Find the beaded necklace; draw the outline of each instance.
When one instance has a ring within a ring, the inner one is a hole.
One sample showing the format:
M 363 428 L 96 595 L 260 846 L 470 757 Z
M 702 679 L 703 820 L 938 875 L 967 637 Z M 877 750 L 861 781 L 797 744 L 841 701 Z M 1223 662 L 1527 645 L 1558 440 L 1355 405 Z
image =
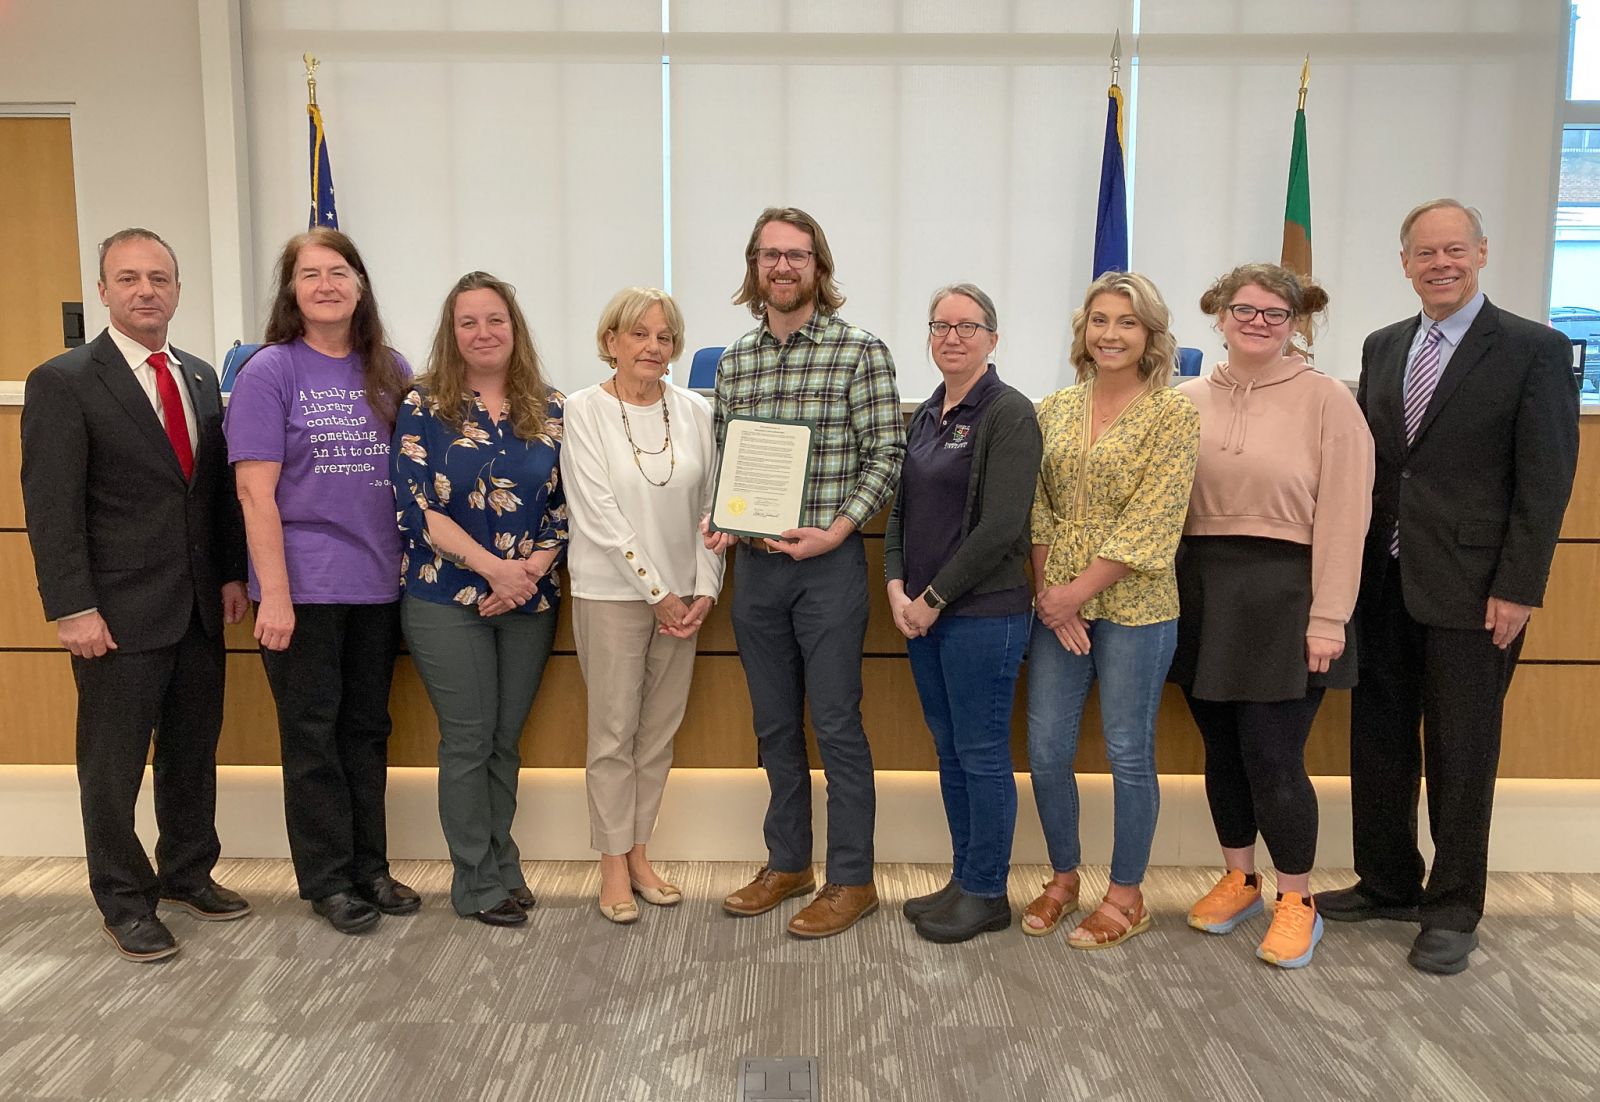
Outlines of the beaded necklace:
M 661 447 L 652 451 L 643 449 L 635 442 L 626 410 L 626 403 L 613 383 L 626 438 L 631 450 L 635 464 L 641 475 L 652 486 L 663 487 L 669 483 L 675 468 L 675 453 L 671 436 L 670 413 L 665 394 L 664 380 L 661 384 L 661 404 L 665 433 L 664 441 Z M 669 461 L 669 470 L 666 478 L 659 482 L 655 481 L 644 471 L 640 456 L 647 455 L 653 456 L 667 453 Z

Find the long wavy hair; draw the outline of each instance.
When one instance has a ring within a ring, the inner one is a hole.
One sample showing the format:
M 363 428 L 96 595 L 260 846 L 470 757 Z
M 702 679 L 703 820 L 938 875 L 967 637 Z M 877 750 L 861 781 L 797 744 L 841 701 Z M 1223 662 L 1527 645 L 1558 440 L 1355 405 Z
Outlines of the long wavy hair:
M 295 275 L 300 251 L 309 246 L 323 246 L 339 254 L 357 276 L 360 292 L 349 326 L 350 351 L 360 360 L 368 404 L 379 418 L 392 427 L 397 406 L 406 386 L 397 356 L 389 346 L 367 269 L 353 241 L 342 232 L 319 226 L 288 239 L 281 252 L 275 268 L 276 289 L 264 335 L 266 343 L 285 343 L 303 336 L 306 329 L 296 296 Z
M 747 267 L 743 283 L 732 299 L 734 305 L 746 305 L 754 317 L 763 318 L 768 304 L 761 298 L 760 275 L 756 254 L 761 230 L 772 221 L 782 222 L 806 233 L 812 238 L 814 255 L 812 261 L 815 265 L 815 295 L 817 311 L 823 314 L 835 314 L 842 306 L 846 299 L 833 278 L 834 263 L 830 248 L 822 228 L 812 216 L 800 209 L 791 207 L 782 208 L 768 207 L 758 218 L 751 232 L 745 252 Z
M 1176 362 L 1177 342 L 1170 329 L 1170 311 L 1153 282 L 1140 273 L 1111 271 L 1106 273 L 1091 283 L 1085 294 L 1082 306 L 1074 312 L 1072 320 L 1073 337 L 1069 358 L 1076 370 L 1079 384 L 1093 379 L 1097 372 L 1096 366 L 1087 348 L 1086 337 L 1087 320 L 1092 303 L 1097 296 L 1108 293 L 1121 295 L 1129 300 L 1134 315 L 1146 330 L 1146 347 L 1135 369 L 1147 390 L 1156 391 L 1168 386 Z
M 427 388 L 429 404 L 436 417 L 454 431 L 460 432 L 472 400 L 471 389 L 466 383 L 467 369 L 454 329 L 454 307 L 461 294 L 475 290 L 491 290 L 503 300 L 512 328 L 512 351 L 507 370 L 506 397 L 509 404 L 508 419 L 516 436 L 527 441 L 543 433 L 550 393 L 526 320 L 519 306 L 513 286 L 484 271 L 472 271 L 458 279 L 445 299 L 431 346 L 423 384 Z

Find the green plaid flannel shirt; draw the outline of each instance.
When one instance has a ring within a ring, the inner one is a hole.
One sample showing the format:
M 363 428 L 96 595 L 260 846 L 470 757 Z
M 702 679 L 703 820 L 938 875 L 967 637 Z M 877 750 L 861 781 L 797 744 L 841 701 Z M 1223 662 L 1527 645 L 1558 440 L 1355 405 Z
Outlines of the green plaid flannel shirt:
M 800 526 L 826 528 L 841 514 L 860 528 L 888 503 L 898 483 L 905 450 L 905 435 L 893 362 L 887 346 L 877 337 L 832 315 L 816 313 L 785 343 L 778 342 L 765 322 L 725 349 L 717 368 L 714 408 L 716 440 L 722 448 L 728 415 L 813 422 L 817 427 L 812 446 L 812 465 L 801 511 Z

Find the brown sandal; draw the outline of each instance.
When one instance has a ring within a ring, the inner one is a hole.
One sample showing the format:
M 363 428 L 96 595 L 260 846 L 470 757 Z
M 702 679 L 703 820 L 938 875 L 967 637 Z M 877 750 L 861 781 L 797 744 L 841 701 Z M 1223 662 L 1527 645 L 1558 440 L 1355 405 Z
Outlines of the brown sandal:
M 1078 928 L 1066 938 L 1070 947 L 1085 950 L 1098 950 L 1112 947 L 1150 928 L 1151 920 L 1141 898 L 1133 907 L 1124 907 L 1107 898 L 1079 924 Z
M 1050 880 L 1042 885 L 1045 890 L 1024 908 L 1021 928 L 1024 934 L 1037 937 L 1045 936 L 1053 932 L 1064 915 L 1078 911 L 1079 897 L 1075 886 L 1071 895 L 1064 899 L 1058 899 L 1047 893 L 1050 888 L 1060 886 L 1064 891 L 1067 887 Z M 1029 925 L 1026 919 L 1030 915 L 1042 921 L 1043 925 L 1037 928 Z

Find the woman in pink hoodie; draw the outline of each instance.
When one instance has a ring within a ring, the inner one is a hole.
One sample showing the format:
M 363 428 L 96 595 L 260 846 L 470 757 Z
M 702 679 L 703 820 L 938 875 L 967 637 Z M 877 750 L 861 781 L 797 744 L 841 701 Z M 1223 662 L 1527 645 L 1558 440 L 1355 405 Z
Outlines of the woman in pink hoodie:
M 1199 458 L 1177 568 L 1181 610 L 1177 648 L 1169 679 L 1181 685 L 1206 747 L 1206 789 L 1226 868 L 1223 879 L 1189 911 L 1190 926 L 1223 935 L 1264 910 L 1254 846 L 1259 831 L 1276 866 L 1277 906 L 1256 956 L 1282 968 L 1308 965 L 1323 929 L 1308 885 L 1317 841 L 1317 801 L 1303 761 L 1305 743 L 1325 690 L 1353 685 L 1357 662 L 1345 629 L 1354 609 L 1374 471 L 1374 447 L 1363 416 L 1346 383 L 1315 370 L 1290 344 L 1298 323 L 1319 317 L 1329 301 L 1326 292 L 1276 264 L 1249 264 L 1221 276 L 1201 298 L 1201 309 L 1217 319 L 1229 360 L 1179 388 L 1199 409 L 1201 430 Z

